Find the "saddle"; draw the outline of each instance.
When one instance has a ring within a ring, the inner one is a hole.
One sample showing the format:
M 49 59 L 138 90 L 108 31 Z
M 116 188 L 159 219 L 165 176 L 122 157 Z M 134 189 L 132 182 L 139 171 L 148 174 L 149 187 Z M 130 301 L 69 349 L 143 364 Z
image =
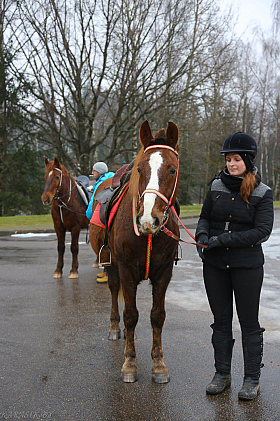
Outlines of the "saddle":
M 109 227 L 108 221 L 113 219 L 113 215 L 110 215 L 113 207 L 119 199 L 129 183 L 131 172 L 127 164 L 124 169 L 122 166 L 115 174 L 112 180 L 111 186 L 103 190 L 93 198 L 100 204 L 99 211 L 99 220 L 105 227 Z M 114 213 L 116 212 L 117 208 L 115 208 Z
M 93 187 L 89 185 L 89 179 L 87 176 L 81 175 L 75 178 L 76 182 L 76 186 L 78 198 L 80 202 L 80 203 L 84 209 L 87 209 L 89 203 L 92 195 L 93 193 Z

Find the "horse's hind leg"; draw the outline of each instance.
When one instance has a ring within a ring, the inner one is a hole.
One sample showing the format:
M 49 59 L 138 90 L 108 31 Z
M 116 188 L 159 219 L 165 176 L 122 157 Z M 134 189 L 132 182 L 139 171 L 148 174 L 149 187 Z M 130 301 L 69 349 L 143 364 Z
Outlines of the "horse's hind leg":
M 168 383 L 170 380 L 168 373 L 167 367 L 163 361 L 162 340 L 162 331 L 166 313 L 164 308 L 165 300 L 165 295 L 166 291 L 169 281 L 167 284 L 164 282 L 159 282 L 153 285 L 153 304 L 151 312 L 151 321 L 153 332 L 153 343 L 151 355 L 154 363 L 152 370 L 152 380 L 156 383 Z
M 120 318 L 118 302 L 119 293 L 120 289 L 120 280 L 117 271 L 114 267 L 108 267 L 107 270 L 108 275 L 109 287 L 111 294 L 111 313 L 110 320 L 111 322 L 108 337 L 109 340 L 117 340 L 121 338 L 121 331 L 119 326 Z
M 56 268 L 54 272 L 53 278 L 57 278 L 57 279 L 62 277 L 62 271 L 64 263 L 65 242 L 65 231 L 64 227 L 59 228 L 61 229 L 56 228 L 57 239 L 57 243 L 58 259 Z
M 70 273 L 68 277 L 69 278 L 73 279 L 78 278 L 78 255 L 79 247 L 78 243 L 80 231 L 80 228 L 78 227 L 74 227 L 71 232 L 71 243 L 72 263 L 72 267 Z

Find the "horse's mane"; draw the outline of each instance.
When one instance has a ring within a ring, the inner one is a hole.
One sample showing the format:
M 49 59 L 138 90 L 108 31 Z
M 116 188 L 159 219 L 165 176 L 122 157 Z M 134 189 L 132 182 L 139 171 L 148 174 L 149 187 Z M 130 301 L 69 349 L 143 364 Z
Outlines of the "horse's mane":
M 138 164 L 141 160 L 143 156 L 144 152 L 144 148 L 142 145 L 142 147 L 138 153 L 137 157 L 135 159 L 134 164 L 132 170 L 130 181 L 130 185 L 129 189 L 132 195 L 132 196 L 137 197 L 138 193 L 139 174 L 137 168 Z

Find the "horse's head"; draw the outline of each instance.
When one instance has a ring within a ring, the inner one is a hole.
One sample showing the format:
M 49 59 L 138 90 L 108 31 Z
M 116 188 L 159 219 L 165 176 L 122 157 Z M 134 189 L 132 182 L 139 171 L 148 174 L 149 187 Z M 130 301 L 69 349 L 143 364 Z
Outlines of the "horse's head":
M 54 161 L 48 161 L 47 157 L 46 159 L 45 157 L 45 179 L 46 181 L 44 191 L 41 197 L 44 205 L 50 205 L 52 202 L 54 196 L 61 186 L 63 174 L 62 166 L 59 161 L 57 157 L 55 157 Z
M 153 136 L 147 120 L 142 123 L 140 130 L 140 140 L 143 146 L 143 154 L 137 164 L 137 168 L 139 175 L 139 181 L 138 186 L 140 201 L 140 208 L 136 217 L 136 221 L 139 231 L 146 235 L 157 233 L 166 220 L 168 208 L 174 204 L 177 196 L 179 163 L 178 156 L 178 141 L 179 133 L 177 125 L 172 122 L 168 122 L 167 130 L 161 129 Z

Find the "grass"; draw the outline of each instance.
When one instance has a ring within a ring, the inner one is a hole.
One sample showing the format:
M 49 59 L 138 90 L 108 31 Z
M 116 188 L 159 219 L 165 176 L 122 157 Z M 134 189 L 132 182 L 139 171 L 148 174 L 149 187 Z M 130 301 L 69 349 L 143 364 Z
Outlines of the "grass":
M 184 217 L 193 216 L 199 215 L 202 207 L 202 205 L 184 205 L 180 206 L 180 218 Z
M 51 215 L 30 215 L 26 216 L 18 216 L 0 217 L 0 228 L 5 228 L 21 226 L 22 227 L 27 226 L 31 226 L 46 225 L 53 224 Z M 203 205 L 183 205 L 179 208 L 181 209 L 180 218 L 184 217 L 199 216 L 202 206 Z M 280 207 L 280 201 L 275 201 L 274 204 L 275 209 Z
M 6 227 L 25 226 L 36 226 L 38 225 L 53 224 L 51 215 L 29 215 L 27 216 L 14 216 L 0 217 L 0 227 Z

